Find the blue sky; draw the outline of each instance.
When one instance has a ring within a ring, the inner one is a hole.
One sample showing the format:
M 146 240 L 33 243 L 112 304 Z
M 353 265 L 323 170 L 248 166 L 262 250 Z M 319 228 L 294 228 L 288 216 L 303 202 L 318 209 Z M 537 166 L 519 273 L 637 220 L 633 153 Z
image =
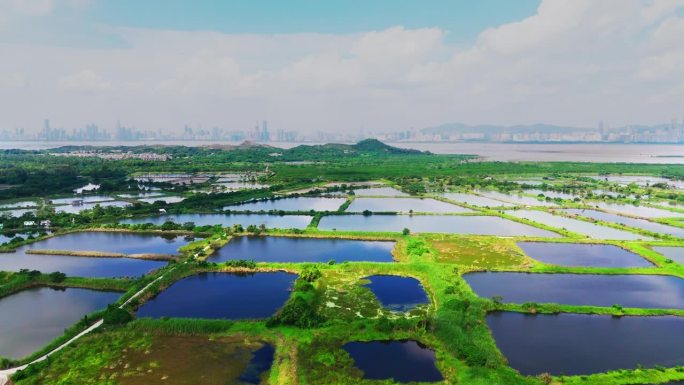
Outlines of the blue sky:
M 96 2 L 86 13 L 91 22 L 130 27 L 193 30 L 213 30 L 230 33 L 349 33 L 383 29 L 398 25 L 408 28 L 438 27 L 450 32 L 448 38 L 454 41 L 470 41 L 486 28 L 522 19 L 535 13 L 540 0 L 428 0 L 418 1 L 396 0 L 286 0 L 238 1 L 207 0 L 201 1 L 173 0 L 117 0 Z

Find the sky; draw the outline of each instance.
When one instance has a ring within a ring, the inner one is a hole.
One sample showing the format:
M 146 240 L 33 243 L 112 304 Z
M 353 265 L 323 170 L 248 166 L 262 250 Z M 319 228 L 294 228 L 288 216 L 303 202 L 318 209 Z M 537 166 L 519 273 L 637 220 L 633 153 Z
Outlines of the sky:
M 92 122 L 111 129 L 117 121 L 140 128 L 177 131 L 185 125 L 248 130 L 256 121 L 267 119 L 270 127 L 302 131 L 392 131 L 432 126 L 450 122 L 510 125 L 540 123 L 593 127 L 602 119 L 613 125 L 663 123 L 684 115 L 684 0 L 327 0 L 253 1 L 185 0 L 0 0 L 0 128 L 24 127 L 27 131 L 37 131 L 48 117 L 54 126 L 81 127 Z

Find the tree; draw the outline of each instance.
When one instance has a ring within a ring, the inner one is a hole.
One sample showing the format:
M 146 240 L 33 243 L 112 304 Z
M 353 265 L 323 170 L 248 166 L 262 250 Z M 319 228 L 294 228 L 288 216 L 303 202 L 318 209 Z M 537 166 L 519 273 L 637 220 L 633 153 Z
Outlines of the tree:
M 55 283 L 59 283 L 63 282 L 66 278 L 66 274 L 65 274 L 61 272 L 53 272 L 49 274 L 49 278 L 51 282 Z
M 109 305 L 103 316 L 104 324 L 109 325 L 121 325 L 127 323 L 133 319 L 132 315 L 127 311 L 120 308 L 114 305 Z
M 405 227 L 402 231 L 402 233 L 405 237 L 406 236 L 410 234 L 410 229 L 406 228 Z
M 300 276 L 301 279 L 307 282 L 313 282 L 315 281 L 322 276 L 321 272 L 318 268 L 314 267 L 307 267 L 301 271 Z
M 172 230 L 176 230 L 180 227 L 175 222 L 171 221 L 167 221 L 163 223 L 161 227 L 161 230 L 167 231 Z

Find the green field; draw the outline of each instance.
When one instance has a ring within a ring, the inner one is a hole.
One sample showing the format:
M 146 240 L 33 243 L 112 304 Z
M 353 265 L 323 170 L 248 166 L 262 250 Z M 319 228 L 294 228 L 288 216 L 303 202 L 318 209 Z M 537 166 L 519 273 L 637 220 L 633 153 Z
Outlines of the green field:
M 13 384 L 215 384 L 238 383 L 255 350 L 267 343 L 275 347 L 273 366 L 260 375 L 261 384 L 295 385 L 334 384 L 391 384 L 393 380 L 367 380 L 343 345 L 352 341 L 415 339 L 434 351 L 444 384 L 493 385 L 553 384 L 594 385 L 660 384 L 684 379 L 684 366 L 632 367 L 610 372 L 573 376 L 524 376 L 513 369 L 498 348 L 484 318 L 493 311 L 558 314 L 563 313 L 684 317 L 684 310 L 586 306 L 540 303 L 503 303 L 497 298 L 479 298 L 462 278 L 465 273 L 489 271 L 590 274 L 651 274 L 684 278 L 684 266 L 652 250 L 654 246 L 684 247 L 684 238 L 647 232 L 627 226 L 603 222 L 595 223 L 650 239 L 623 240 L 590 238 L 596 234 L 586 234 L 514 217 L 506 210 L 529 209 L 551 213 L 560 208 L 589 208 L 600 202 L 665 208 L 667 218 L 650 218 L 629 214 L 624 215 L 657 223 L 681 225 L 684 213 L 673 204 L 684 201 L 684 191 L 664 186 L 621 185 L 589 177 L 601 174 L 634 174 L 675 178 L 684 176 L 684 166 L 660 165 L 569 163 L 500 163 L 467 161 L 469 156 L 445 156 L 399 150 L 372 141 L 353 146 L 337 145 L 285 149 L 276 162 L 268 154 L 272 149 L 252 148 L 231 151 L 174 147 L 131 149 L 174 154 L 170 162 L 131 160 L 108 162 L 99 159 L 56 157 L 54 164 L 42 161 L 43 153 L 6 151 L 0 154 L 0 183 L 17 186 L 0 192 L 2 198 L 35 197 L 45 203 L 36 215 L 3 220 L 3 232 L 10 241 L 0 246 L 0 258 L 10 258 L 12 250 L 48 236 L 23 222 L 51 220 L 53 236 L 76 230 L 111 230 L 166 234 L 194 234 L 198 239 L 179 250 L 180 257 L 164 268 L 140 278 L 114 279 L 67 277 L 35 271 L 0 272 L 0 299 L 35 286 L 80 287 L 125 292 L 115 307 L 91 315 L 42 350 L 22 359 L 0 361 L 5 368 L 27 363 L 65 341 L 104 316 L 105 324 L 70 346 L 14 375 Z M 540 199 L 556 206 L 518 204 L 505 210 L 464 204 L 474 212 L 460 216 L 489 215 L 556 232 L 557 238 L 530 237 L 525 234 L 502 236 L 454 234 L 447 228 L 430 233 L 407 229 L 394 232 L 326 231 L 316 228 L 321 218 L 330 215 L 347 216 L 346 205 L 334 212 L 275 211 L 270 214 L 313 215 L 313 221 L 304 229 L 186 223 L 120 224 L 119 220 L 160 214 L 221 213 L 226 204 L 270 197 L 305 188 L 314 189 L 301 195 L 341 194 L 352 201 L 354 187 L 326 184 L 331 182 L 376 181 L 419 197 L 434 197 L 446 191 L 476 194 L 484 190 L 507 192 L 532 188 L 574 194 L 572 199 Z M 300 274 L 284 306 L 270 318 L 238 321 L 170 318 L 135 318 L 136 310 L 180 280 L 204 272 L 263 272 L 284 271 Z M 253 262 L 248 254 L 227 263 L 212 263 L 211 255 L 239 235 L 255 235 L 395 241 L 394 262 L 325 262 L 319 263 Z M 97 208 L 76 214 L 56 213 L 47 197 L 65 195 L 84 180 L 102 185 L 101 195 L 135 192 L 127 176 L 155 172 L 213 173 L 209 180 L 197 186 L 176 186 L 154 182 L 150 186 L 187 197 L 180 203 L 141 203 L 132 198 L 129 208 Z M 523 240 L 612 244 L 637 253 L 654 265 L 639 268 L 555 266 L 532 259 L 515 244 Z M 370 275 L 391 275 L 418 278 L 430 301 L 406 312 L 388 310 L 366 285 Z M 196 188 L 211 188 L 221 172 L 261 172 L 256 180 L 269 188 L 233 192 L 197 193 Z M 541 178 L 543 186 L 528 186 L 515 180 Z M 616 195 L 593 195 L 592 190 L 615 191 Z M 41 186 L 38 181 L 56 175 L 61 176 Z M 100 255 L 94 252 L 70 254 Z

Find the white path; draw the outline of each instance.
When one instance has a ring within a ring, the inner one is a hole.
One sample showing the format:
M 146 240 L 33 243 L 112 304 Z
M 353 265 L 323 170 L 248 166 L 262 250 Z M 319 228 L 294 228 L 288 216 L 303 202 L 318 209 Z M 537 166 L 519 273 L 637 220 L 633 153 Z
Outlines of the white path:
M 18 371 L 22 370 L 29 366 L 29 365 L 43 361 L 53 354 L 68 346 L 83 336 L 98 328 L 103 324 L 103 320 L 98 320 L 98 321 L 86 329 L 63 344 L 51 351 L 31 362 L 27 364 L 13 368 L 2 370 L 0 370 L 0 385 L 7 385 L 9 382 L 9 377 Z M 169 271 L 151 282 L 128 299 L 118 308 L 122 308 L 130 303 L 134 299 L 140 295 L 155 283 L 163 278 Z

